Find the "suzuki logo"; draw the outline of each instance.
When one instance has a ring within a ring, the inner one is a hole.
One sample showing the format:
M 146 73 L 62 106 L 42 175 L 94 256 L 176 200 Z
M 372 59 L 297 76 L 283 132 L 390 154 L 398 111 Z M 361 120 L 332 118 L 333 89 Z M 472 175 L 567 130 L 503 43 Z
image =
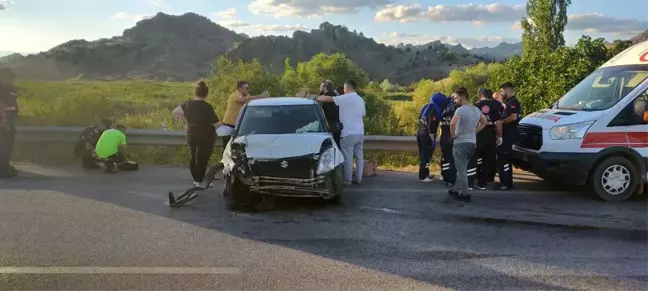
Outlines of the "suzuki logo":
M 286 162 L 285 160 L 281 162 L 281 167 L 283 168 L 287 168 L 288 166 L 287 160 Z

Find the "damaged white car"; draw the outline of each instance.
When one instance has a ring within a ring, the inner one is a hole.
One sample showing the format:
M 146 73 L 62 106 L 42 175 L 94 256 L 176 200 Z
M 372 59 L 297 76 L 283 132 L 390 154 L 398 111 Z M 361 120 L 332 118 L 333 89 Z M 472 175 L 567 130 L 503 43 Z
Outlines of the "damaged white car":
M 253 205 L 261 200 L 262 195 L 301 197 L 317 197 L 335 204 L 339 203 L 343 190 L 343 168 L 344 158 L 329 132 L 326 120 L 321 106 L 312 99 L 289 97 L 252 100 L 242 108 L 230 142 L 226 145 L 222 160 L 225 180 L 224 196 L 230 205 Z

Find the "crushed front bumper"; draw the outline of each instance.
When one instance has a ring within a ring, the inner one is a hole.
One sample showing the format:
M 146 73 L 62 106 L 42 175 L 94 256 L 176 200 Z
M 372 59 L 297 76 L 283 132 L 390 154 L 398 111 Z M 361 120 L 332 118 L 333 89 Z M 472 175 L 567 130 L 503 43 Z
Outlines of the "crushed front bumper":
M 262 176 L 255 176 L 251 177 L 249 186 L 251 191 L 278 196 L 297 197 L 327 197 L 329 193 L 325 186 L 326 177 L 321 175 L 314 178 L 303 179 Z

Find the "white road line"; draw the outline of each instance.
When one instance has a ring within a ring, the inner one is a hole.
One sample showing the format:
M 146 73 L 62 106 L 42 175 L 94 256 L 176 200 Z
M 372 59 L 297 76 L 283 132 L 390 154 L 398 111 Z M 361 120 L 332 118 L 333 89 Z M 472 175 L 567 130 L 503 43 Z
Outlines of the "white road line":
M 88 266 L 84 267 L 0 267 L 0 274 L 194 274 L 223 275 L 238 274 L 242 271 L 238 268 L 224 267 L 93 267 Z

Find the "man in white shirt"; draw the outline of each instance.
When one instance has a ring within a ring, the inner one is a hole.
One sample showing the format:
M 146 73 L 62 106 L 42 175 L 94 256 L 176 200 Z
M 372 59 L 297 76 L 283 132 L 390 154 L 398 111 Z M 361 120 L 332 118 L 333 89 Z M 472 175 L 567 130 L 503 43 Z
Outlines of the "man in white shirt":
M 334 102 L 339 108 L 339 117 L 342 124 L 341 143 L 340 141 L 341 150 L 345 159 L 344 172 L 344 180 L 347 185 L 352 183 L 353 176 L 353 161 L 355 156 L 356 162 L 356 179 L 353 183 L 360 184 L 362 180 L 364 164 L 363 156 L 364 134 L 364 118 L 366 114 L 365 102 L 356 92 L 356 82 L 352 80 L 347 80 L 344 85 L 344 90 L 345 94 L 338 96 L 319 96 L 315 99 L 320 102 Z

